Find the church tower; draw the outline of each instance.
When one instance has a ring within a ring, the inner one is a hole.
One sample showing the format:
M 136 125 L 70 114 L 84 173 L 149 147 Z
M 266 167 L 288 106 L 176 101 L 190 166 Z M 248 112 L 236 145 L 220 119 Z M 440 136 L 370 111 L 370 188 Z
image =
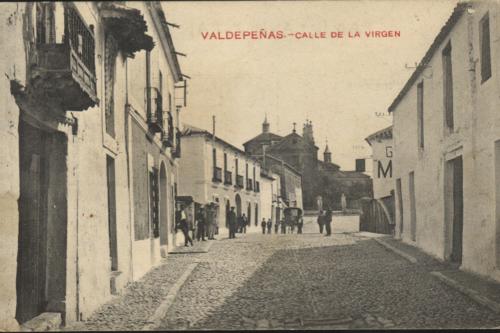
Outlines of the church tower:
M 270 125 L 267 120 L 267 115 L 266 113 L 265 119 L 262 125 L 262 132 L 264 133 L 268 133 L 270 128 Z
M 328 141 L 326 141 L 326 144 L 324 152 L 324 162 L 327 163 L 332 163 L 331 157 L 331 153 L 328 146 Z
M 306 122 L 303 127 L 303 138 L 310 142 L 314 144 L 314 139 L 312 125 L 312 121 L 306 120 Z

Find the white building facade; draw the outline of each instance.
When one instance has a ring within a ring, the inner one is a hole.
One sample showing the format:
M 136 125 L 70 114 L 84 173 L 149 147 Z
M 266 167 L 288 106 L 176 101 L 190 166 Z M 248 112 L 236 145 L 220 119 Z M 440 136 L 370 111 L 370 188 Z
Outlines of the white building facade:
M 460 3 L 438 35 L 415 72 L 389 108 L 393 114 L 394 160 L 394 170 L 396 201 L 396 234 L 406 242 L 416 245 L 437 258 L 456 262 L 462 269 L 500 280 L 500 145 L 500 116 L 498 109 L 500 94 L 500 68 L 498 60 L 500 55 L 500 45 L 496 42 L 500 35 L 500 24 L 499 7 L 495 2 Z
M 393 172 L 393 168 L 392 164 L 393 154 L 392 125 L 374 133 L 367 137 L 366 140 L 372 148 L 372 167 L 373 189 L 373 194 L 375 199 L 380 199 L 386 197 L 391 196 L 391 193 L 394 189 Z
M 261 216 L 261 174 L 260 163 L 247 155 L 241 150 L 204 130 L 197 129 L 192 127 L 185 127 L 181 139 L 183 154 L 179 161 L 178 196 L 192 196 L 195 203 L 203 204 L 215 203 L 219 206 L 218 217 L 219 235 L 228 236 L 227 214 L 233 205 L 238 216 L 245 214 L 253 228 L 257 226 Z

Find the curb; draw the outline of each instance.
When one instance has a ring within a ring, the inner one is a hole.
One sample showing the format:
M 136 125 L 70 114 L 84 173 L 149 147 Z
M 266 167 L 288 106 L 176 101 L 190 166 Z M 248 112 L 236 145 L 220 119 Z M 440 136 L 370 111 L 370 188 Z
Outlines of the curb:
M 162 319 L 165 317 L 170 307 L 173 303 L 178 293 L 183 285 L 197 266 L 198 262 L 189 265 L 187 269 L 176 283 L 172 287 L 165 298 L 152 316 L 148 319 L 148 323 L 141 329 L 144 331 L 153 330 L 158 328 L 161 324 Z
M 483 296 L 478 292 L 472 289 L 466 287 L 454 280 L 437 271 L 434 271 L 429 273 L 437 278 L 441 281 L 441 282 L 469 297 L 473 300 L 482 305 L 488 308 L 497 314 L 500 314 L 500 304 L 487 298 Z
M 417 259 L 414 257 L 396 248 L 382 240 L 377 238 L 371 238 L 375 241 L 386 248 L 387 249 L 395 253 L 404 258 L 410 262 L 414 264 L 417 263 Z

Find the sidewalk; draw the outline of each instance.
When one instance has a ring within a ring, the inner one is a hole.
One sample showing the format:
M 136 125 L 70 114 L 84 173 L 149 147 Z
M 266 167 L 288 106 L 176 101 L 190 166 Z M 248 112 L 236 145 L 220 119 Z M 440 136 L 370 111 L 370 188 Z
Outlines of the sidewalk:
M 165 301 L 173 300 L 183 281 L 179 285 L 179 281 L 186 279 L 185 273 L 189 270 L 197 270 L 191 265 L 204 256 L 215 241 L 211 240 L 204 242 L 195 241 L 193 247 L 176 247 L 168 257 L 163 259 L 160 265 L 155 267 L 139 280 L 129 284 L 119 296 L 114 296 L 110 301 L 103 305 L 88 318 L 81 322 L 76 322 L 60 329 L 64 331 L 82 331 L 93 330 L 97 331 L 118 330 L 128 331 L 133 330 L 142 330 L 156 320 L 158 310 L 165 306 Z
M 457 265 L 450 263 L 441 261 L 425 253 L 416 247 L 402 242 L 389 236 L 379 238 L 379 239 L 407 255 L 416 259 L 415 264 L 427 271 L 443 283 L 469 297 L 477 303 L 500 315 L 500 283 L 475 274 L 458 269 Z

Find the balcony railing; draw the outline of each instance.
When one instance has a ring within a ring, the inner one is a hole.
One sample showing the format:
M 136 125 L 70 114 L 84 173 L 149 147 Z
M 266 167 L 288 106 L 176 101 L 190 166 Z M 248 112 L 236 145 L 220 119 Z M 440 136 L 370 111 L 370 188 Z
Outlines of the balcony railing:
M 256 180 L 255 185 L 254 191 L 256 192 L 260 192 L 260 183 L 261 182 L 257 181 Z
M 213 177 L 212 181 L 215 182 L 222 182 L 222 169 L 219 167 L 214 167 L 213 170 Z
M 232 173 L 233 172 L 225 170 L 227 171 L 225 171 L 224 180 L 224 184 L 229 185 L 233 184 L 232 183 Z
M 148 87 L 146 92 L 147 96 L 147 110 L 149 127 L 152 132 L 162 132 L 164 127 L 163 122 L 163 99 L 161 93 L 158 88 L 154 87 Z
M 239 188 L 243 188 L 244 186 L 244 177 L 241 175 L 237 175 L 236 178 L 236 182 L 235 187 Z
M 94 35 L 91 29 L 87 26 L 75 7 L 69 3 L 64 3 L 64 36 L 63 43 L 55 43 L 51 40 L 42 42 L 36 44 L 36 56 L 32 58 L 34 62 L 30 75 L 30 83 L 34 89 L 41 93 L 46 98 L 57 101 L 63 110 L 81 111 L 98 104 L 96 89 L 95 60 L 95 46 Z
M 162 140 L 166 147 L 173 147 L 174 143 L 174 132 L 173 119 L 172 112 L 168 111 L 170 112 L 164 112 L 164 116 L 166 113 L 167 117 L 167 127 L 166 131 L 165 128 L 163 132 Z
M 253 183 L 252 179 L 247 179 L 247 185 L 246 189 L 250 191 L 253 190 Z

